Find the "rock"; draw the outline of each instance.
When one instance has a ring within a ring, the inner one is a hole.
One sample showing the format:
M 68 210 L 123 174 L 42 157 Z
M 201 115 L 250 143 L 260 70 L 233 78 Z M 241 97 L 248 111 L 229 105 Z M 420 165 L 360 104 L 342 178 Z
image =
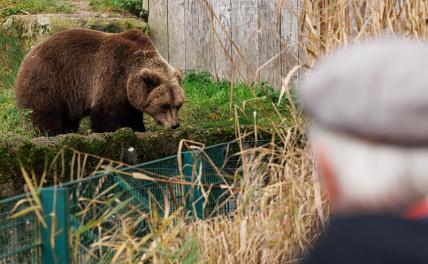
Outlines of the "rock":
M 21 173 L 21 166 L 28 172 L 34 172 L 35 177 L 39 178 L 45 170 L 50 170 L 46 178 L 46 185 L 52 184 L 54 176 L 61 182 L 70 180 L 70 165 L 73 161 L 74 150 L 117 161 L 127 160 L 126 154 L 132 146 L 134 152 L 131 163 L 140 163 L 157 159 L 176 154 L 181 140 L 186 139 L 210 145 L 230 141 L 236 138 L 234 127 L 225 127 L 223 128 L 199 129 L 190 128 L 175 130 L 164 130 L 153 132 L 134 132 L 128 128 L 120 129 L 113 133 L 95 133 L 87 136 L 78 134 L 69 134 L 52 137 L 29 138 L 15 135 L 6 135 L 0 134 L 0 191 L 0 198 L 22 193 L 24 182 Z M 95 158 L 85 160 L 87 172 L 93 170 L 97 165 L 99 160 Z M 268 134 L 260 134 L 259 138 L 269 138 Z M 64 176 L 59 176 L 64 168 Z M 83 160 L 84 153 L 79 157 Z
M 42 39 L 59 31 L 75 28 L 85 28 L 107 32 L 115 33 L 125 31 L 129 29 L 138 29 L 147 33 L 150 31 L 147 23 L 139 19 L 131 17 L 109 16 L 102 14 L 38 14 L 36 15 L 17 15 L 9 16 L 1 26 L 2 33 L 13 34 L 18 38 L 22 40 L 23 50 L 26 52 L 35 44 Z

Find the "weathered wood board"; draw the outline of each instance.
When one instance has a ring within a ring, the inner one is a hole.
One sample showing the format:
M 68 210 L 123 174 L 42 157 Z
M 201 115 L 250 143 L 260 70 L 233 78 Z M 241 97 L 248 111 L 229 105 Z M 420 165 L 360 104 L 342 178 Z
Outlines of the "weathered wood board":
M 149 22 L 151 29 L 151 35 L 161 54 L 174 66 L 180 68 L 210 71 L 214 77 L 232 79 L 248 82 L 260 80 L 267 81 L 279 89 L 281 84 L 281 80 L 298 62 L 298 20 L 296 14 L 299 0 L 157 0 L 144 0 L 145 5 L 149 7 Z M 290 7 L 295 9 L 295 12 L 290 11 Z
M 259 63 L 258 67 L 259 71 L 258 76 L 261 80 L 267 81 L 276 86 L 280 86 L 281 80 L 281 22 L 280 17 L 276 17 L 277 12 L 279 12 L 278 8 L 282 8 L 278 6 L 278 1 L 264 0 L 258 0 L 258 49 Z
M 258 19 L 257 0 L 243 0 L 239 1 L 232 1 L 232 24 L 231 29 L 233 40 L 235 47 L 234 59 L 239 75 L 240 79 L 249 82 L 256 78 L 256 71 L 259 65 L 258 46 Z
M 168 0 L 168 45 L 169 61 L 172 66 L 182 69 L 185 69 L 186 64 L 185 48 L 186 44 L 185 37 L 185 27 L 186 29 L 185 20 L 185 0 Z
M 185 38 L 186 42 L 185 45 L 186 69 L 194 69 L 210 71 L 211 67 L 211 44 L 210 25 L 208 15 L 209 15 L 204 4 L 199 0 L 185 0 Z
M 168 28 L 168 0 L 151 0 L 149 3 L 149 18 L 148 20 L 150 28 L 150 36 L 155 43 L 161 55 L 167 60 L 169 60 L 168 51 L 168 35 L 169 37 Z
M 219 78 L 231 79 L 233 75 L 232 68 L 233 51 L 232 46 L 231 40 L 232 38 L 230 30 L 231 26 L 231 0 L 219 0 L 215 1 L 212 1 L 211 6 L 213 14 L 212 13 L 213 22 L 211 28 L 211 37 L 212 45 L 214 45 L 212 57 L 213 59 L 211 69 L 212 74 L 216 77 Z
M 299 50 L 298 47 L 298 19 L 296 13 L 299 7 L 299 0 L 289 0 L 282 6 L 281 19 L 281 73 L 282 77 L 285 77 L 293 67 L 299 64 L 298 59 Z M 298 72 L 293 76 L 292 80 L 295 81 L 299 79 Z

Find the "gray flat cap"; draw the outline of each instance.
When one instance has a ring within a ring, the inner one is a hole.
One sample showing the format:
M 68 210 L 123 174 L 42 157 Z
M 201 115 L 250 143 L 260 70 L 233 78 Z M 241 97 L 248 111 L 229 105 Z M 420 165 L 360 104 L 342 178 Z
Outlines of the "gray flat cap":
M 308 76 L 299 92 L 299 99 L 304 112 L 315 122 L 328 128 L 338 130 L 374 141 L 411 146 L 428 145 L 428 45 L 422 41 L 394 38 L 393 37 L 373 40 L 340 49 L 332 55 L 325 57 L 320 62 Z

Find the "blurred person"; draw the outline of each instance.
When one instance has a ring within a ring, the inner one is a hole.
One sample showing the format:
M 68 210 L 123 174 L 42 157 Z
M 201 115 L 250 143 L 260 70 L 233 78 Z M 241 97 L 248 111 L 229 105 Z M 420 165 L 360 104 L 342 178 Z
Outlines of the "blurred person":
M 299 99 L 305 114 L 311 119 L 310 136 L 319 179 L 331 202 L 332 216 L 326 228 L 307 258 L 302 262 L 307 264 L 318 263 L 428 263 L 428 168 L 428 45 L 421 41 L 388 37 L 368 41 L 343 48 L 321 60 L 305 81 L 299 93 Z

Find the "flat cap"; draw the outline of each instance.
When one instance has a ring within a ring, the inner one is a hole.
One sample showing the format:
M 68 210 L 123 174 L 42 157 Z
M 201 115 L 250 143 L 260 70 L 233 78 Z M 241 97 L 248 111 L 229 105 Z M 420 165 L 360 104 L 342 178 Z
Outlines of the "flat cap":
M 390 37 L 371 40 L 339 49 L 334 53 L 322 59 L 308 76 L 299 91 L 299 101 L 305 114 L 318 124 L 330 129 L 340 130 L 346 133 L 356 135 L 372 141 L 394 144 L 414 146 L 424 145 L 428 147 L 428 45 L 422 41 Z

